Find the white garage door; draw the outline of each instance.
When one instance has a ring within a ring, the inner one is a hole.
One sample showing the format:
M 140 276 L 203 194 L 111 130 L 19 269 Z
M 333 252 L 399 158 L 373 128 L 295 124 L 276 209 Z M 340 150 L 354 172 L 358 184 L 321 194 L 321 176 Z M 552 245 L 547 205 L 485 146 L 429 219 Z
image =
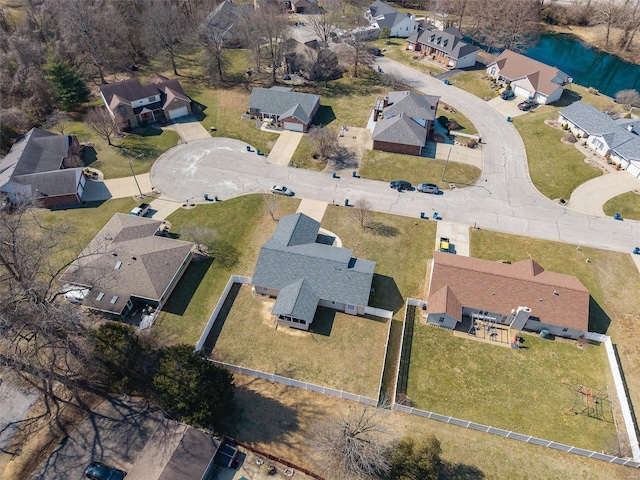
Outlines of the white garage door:
M 635 177 L 639 177 L 640 175 L 640 165 L 636 163 L 632 162 L 628 165 L 627 171 L 630 173 Z
M 527 98 L 529 98 L 530 94 L 527 90 L 521 87 L 516 85 L 514 89 L 514 93 L 519 96 Z
M 174 119 L 187 115 L 187 108 L 188 107 L 184 106 L 179 108 L 171 110 L 168 111 L 169 119 Z
M 292 131 L 303 132 L 303 126 L 304 125 L 295 123 L 289 122 L 284 122 L 284 129 Z

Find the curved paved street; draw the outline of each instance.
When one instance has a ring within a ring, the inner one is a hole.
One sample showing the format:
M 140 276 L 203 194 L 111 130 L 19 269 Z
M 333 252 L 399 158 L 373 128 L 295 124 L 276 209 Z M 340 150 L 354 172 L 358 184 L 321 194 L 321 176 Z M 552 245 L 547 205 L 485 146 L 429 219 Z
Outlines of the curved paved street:
M 152 182 L 160 192 L 181 201 L 201 201 L 204 194 L 219 196 L 221 200 L 247 193 L 266 192 L 272 184 L 281 183 L 291 188 L 297 196 L 342 204 L 346 198 L 352 202 L 361 197 L 368 197 L 375 210 L 419 218 L 421 211 L 429 215 L 436 210 L 444 219 L 508 233 L 615 250 L 628 253 L 640 243 L 640 223 L 582 214 L 560 206 L 540 194 L 529 179 L 524 146 L 518 132 L 504 117 L 475 96 L 383 57 L 378 61 L 384 71 L 393 75 L 409 85 L 428 94 L 440 95 L 444 101 L 465 114 L 476 126 L 483 140 L 483 175 L 475 186 L 446 192 L 439 196 L 390 190 L 387 183 L 344 176 L 336 180 L 327 174 L 269 164 L 263 157 L 246 151 L 246 144 L 231 139 L 211 139 L 180 145 L 162 155 L 153 165 L 151 176 Z

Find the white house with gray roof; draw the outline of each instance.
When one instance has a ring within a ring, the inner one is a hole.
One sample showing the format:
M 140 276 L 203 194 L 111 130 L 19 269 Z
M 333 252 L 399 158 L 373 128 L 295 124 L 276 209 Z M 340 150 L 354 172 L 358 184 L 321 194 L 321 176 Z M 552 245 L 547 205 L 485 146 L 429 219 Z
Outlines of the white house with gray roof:
M 640 179 L 640 121 L 631 119 L 624 119 L 614 120 L 610 116 L 583 102 L 579 101 L 570 105 L 559 112 L 558 122 L 568 127 L 574 135 L 586 139 L 587 145 L 595 150 L 599 155 L 609 158 L 635 177 Z
M 371 4 L 365 12 L 365 17 L 373 27 L 380 29 L 385 28 L 389 28 L 391 37 L 395 37 L 406 38 L 417 32 L 418 26 L 415 16 L 408 13 L 402 13 L 381 0 L 377 0 Z
M 280 324 L 303 330 L 308 330 L 314 318 L 316 310 L 319 306 L 326 307 L 353 315 L 364 315 L 369 299 L 375 266 L 375 262 L 355 258 L 351 249 L 333 246 L 318 242 L 319 222 L 301 213 L 298 213 L 281 218 L 272 237 L 261 249 L 252 280 L 256 293 L 277 297 L 272 313 Z
M 269 119 L 276 123 L 280 123 L 282 129 L 301 132 L 306 132 L 319 108 L 320 104 L 320 96 L 311 94 L 296 92 L 290 88 L 276 86 L 269 89 L 254 87 L 249 99 L 248 108 L 250 114 L 264 120 Z
M 441 31 L 431 24 L 427 24 L 424 29 L 419 31 L 412 35 L 407 39 L 406 50 L 420 52 L 444 63 L 447 67 L 454 68 L 462 68 L 474 66 L 476 62 L 479 48 L 475 46 L 463 41 L 462 36 L 457 28 L 451 27 Z

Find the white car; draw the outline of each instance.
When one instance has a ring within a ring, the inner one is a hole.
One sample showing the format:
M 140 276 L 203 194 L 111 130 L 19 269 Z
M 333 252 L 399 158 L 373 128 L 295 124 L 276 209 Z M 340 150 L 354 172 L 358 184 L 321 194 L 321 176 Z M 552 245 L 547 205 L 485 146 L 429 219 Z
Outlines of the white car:
M 292 191 L 285 186 L 281 185 L 273 185 L 271 188 L 271 192 L 275 194 L 290 196 L 294 195 L 293 191 Z
M 150 205 L 146 203 L 143 203 L 138 206 L 134 208 L 130 211 L 130 215 L 135 216 L 139 216 L 143 217 L 146 216 L 150 209 Z

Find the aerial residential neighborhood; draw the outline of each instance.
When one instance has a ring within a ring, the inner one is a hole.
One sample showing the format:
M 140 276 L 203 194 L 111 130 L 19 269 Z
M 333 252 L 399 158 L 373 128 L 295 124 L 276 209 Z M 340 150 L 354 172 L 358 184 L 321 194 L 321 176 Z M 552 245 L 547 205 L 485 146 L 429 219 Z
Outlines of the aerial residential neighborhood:
M 17 1 L 0 3 L 0 28 L 3 40 L 0 94 L 0 479 L 263 480 L 274 478 L 369 480 L 469 478 L 634 478 L 640 468 L 640 446 L 635 408 L 640 403 L 638 322 L 640 278 L 640 66 L 622 61 L 640 50 L 633 26 L 640 18 L 629 2 L 615 2 L 621 13 L 608 23 L 581 2 L 487 1 L 458 3 L 202 0 L 129 4 L 112 0 Z M 518 21 L 501 13 L 517 9 Z

